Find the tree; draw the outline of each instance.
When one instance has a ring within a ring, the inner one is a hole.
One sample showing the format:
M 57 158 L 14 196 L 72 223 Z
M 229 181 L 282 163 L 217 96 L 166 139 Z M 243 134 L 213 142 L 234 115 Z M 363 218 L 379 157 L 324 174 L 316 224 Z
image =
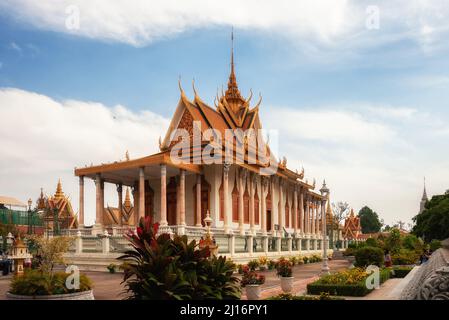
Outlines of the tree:
M 398 253 L 401 248 L 402 243 L 400 231 L 396 228 L 392 228 L 389 235 L 386 239 L 385 242 L 386 249 L 387 249 L 393 253 Z
M 341 241 L 340 240 L 340 233 L 338 230 L 338 226 L 339 228 L 341 222 L 346 218 L 349 213 L 350 210 L 349 205 L 347 202 L 340 201 L 336 203 L 332 203 L 332 207 L 334 220 L 337 227 L 337 242 Z M 331 248 L 333 248 L 333 229 L 335 228 L 331 228 L 332 233 L 330 237 L 332 242 L 331 244 Z
M 365 206 L 359 211 L 358 216 L 360 217 L 360 221 L 362 230 L 362 233 L 372 233 L 379 232 L 381 228 L 382 224 L 379 218 L 377 213 L 367 206 Z
M 444 193 L 446 194 L 433 196 L 426 204 L 423 212 L 415 216 L 413 220 L 415 224 L 412 230 L 412 233 L 419 237 L 422 237 L 427 243 L 434 239 L 443 240 L 449 237 L 449 192 Z

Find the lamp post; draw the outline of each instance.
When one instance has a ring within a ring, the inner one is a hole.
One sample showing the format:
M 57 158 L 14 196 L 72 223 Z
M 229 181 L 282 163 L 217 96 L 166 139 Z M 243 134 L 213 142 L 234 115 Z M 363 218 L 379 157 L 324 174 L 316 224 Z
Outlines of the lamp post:
M 324 209 L 326 204 L 326 201 L 329 201 L 329 190 L 326 185 L 326 183 L 324 180 L 322 188 L 320 189 L 320 193 L 324 196 L 326 200 L 322 200 L 322 226 L 323 230 L 322 234 L 323 238 L 323 257 L 322 272 L 326 274 L 329 274 L 329 270 L 327 252 L 328 244 L 327 240 L 326 219 L 326 210 Z

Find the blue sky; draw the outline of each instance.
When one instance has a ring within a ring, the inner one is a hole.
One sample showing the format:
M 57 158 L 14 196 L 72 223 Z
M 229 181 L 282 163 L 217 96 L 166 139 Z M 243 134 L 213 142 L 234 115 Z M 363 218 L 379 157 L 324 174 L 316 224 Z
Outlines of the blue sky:
M 447 127 L 449 94 L 448 27 L 449 5 L 436 1 L 430 4 L 419 1 L 378 1 L 380 28 L 371 30 L 365 26 L 367 1 L 345 1 L 261 2 L 257 7 L 251 2 L 217 2 L 208 6 L 197 6 L 200 1 L 172 2 L 138 2 L 129 6 L 124 2 L 98 1 L 95 8 L 87 1 L 4 1 L 0 2 L 0 107 L 3 116 L 16 117 L 11 125 L 23 128 L 23 111 L 27 117 L 25 101 L 45 109 L 50 102 L 60 105 L 62 110 L 89 105 L 93 114 L 98 110 L 121 115 L 126 123 L 116 129 L 126 131 L 133 121 L 147 134 L 156 140 L 174 111 L 179 97 L 178 76 L 189 96 L 193 96 L 191 86 L 193 77 L 201 98 L 212 106 L 216 90 L 226 85 L 229 72 L 230 30 L 234 25 L 237 78 L 242 92 L 246 97 L 251 87 L 256 96 L 260 91 L 263 97 L 261 115 L 266 127 L 281 130 L 280 154 L 285 154 L 295 168 L 304 165 L 311 178 L 328 179 L 334 188 L 336 200 L 347 200 L 358 210 L 364 203 L 373 206 L 389 224 L 398 219 L 409 221 L 415 213 L 422 190 L 422 176 L 427 175 L 429 193 L 440 193 L 447 189 L 448 171 L 441 156 L 447 155 L 449 131 Z M 134 154 L 143 155 L 154 150 L 157 141 L 145 140 L 134 145 L 129 136 L 121 135 L 116 137 L 120 150 L 113 146 L 102 154 L 62 160 L 57 166 L 29 179 L 25 189 L 18 184 L 15 189 L 0 183 L 0 193 L 24 198 L 42 186 L 51 190 L 58 176 L 64 176 L 72 197 L 77 198 L 76 182 L 71 171 L 73 167 L 96 160 L 107 161 L 124 151 L 126 143 L 135 146 Z M 80 30 L 66 30 L 67 7 L 74 3 L 81 10 Z M 51 113 L 47 123 L 34 123 L 28 118 L 29 127 L 49 126 L 56 121 L 74 121 L 65 115 Z M 1 160 L 11 169 L 0 171 L 5 181 L 22 168 L 11 165 L 12 157 Z M 24 133 L 15 154 L 26 153 L 32 139 Z M 91 129 L 79 121 L 79 128 L 66 134 Z M 54 149 L 46 150 L 57 158 L 61 155 Z M 65 145 L 64 141 L 53 141 L 54 145 Z M 43 142 L 52 138 L 42 135 Z M 237 5 L 236 13 L 229 8 Z

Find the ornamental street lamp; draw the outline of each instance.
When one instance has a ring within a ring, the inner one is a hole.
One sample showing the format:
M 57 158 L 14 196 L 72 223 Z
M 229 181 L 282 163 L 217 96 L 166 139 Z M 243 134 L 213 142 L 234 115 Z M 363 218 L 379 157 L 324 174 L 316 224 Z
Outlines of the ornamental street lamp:
M 32 234 L 33 230 L 32 229 L 32 212 L 31 208 L 32 202 L 31 197 L 28 201 L 28 234 Z
M 326 211 L 325 209 L 326 201 L 329 201 L 329 190 L 326 185 L 326 183 L 324 180 L 322 188 L 320 190 L 321 194 L 328 200 L 322 200 L 322 223 L 323 233 L 322 231 L 323 239 L 323 257 L 322 272 L 326 274 L 329 274 L 329 270 L 327 252 L 328 245 L 326 225 Z
M 10 231 L 7 236 L 6 243 L 7 241 L 7 252 L 10 253 L 10 250 L 14 241 L 14 238 Z

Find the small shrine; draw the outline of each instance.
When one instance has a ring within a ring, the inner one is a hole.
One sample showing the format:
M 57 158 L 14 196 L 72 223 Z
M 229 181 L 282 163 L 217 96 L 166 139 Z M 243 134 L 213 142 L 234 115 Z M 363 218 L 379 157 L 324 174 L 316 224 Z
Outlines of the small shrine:
M 12 254 L 10 257 L 14 262 L 14 270 L 16 275 L 20 275 L 24 273 L 24 263 L 26 259 L 31 259 L 32 255 L 29 253 L 27 245 L 19 238 L 15 241 L 12 252 Z

